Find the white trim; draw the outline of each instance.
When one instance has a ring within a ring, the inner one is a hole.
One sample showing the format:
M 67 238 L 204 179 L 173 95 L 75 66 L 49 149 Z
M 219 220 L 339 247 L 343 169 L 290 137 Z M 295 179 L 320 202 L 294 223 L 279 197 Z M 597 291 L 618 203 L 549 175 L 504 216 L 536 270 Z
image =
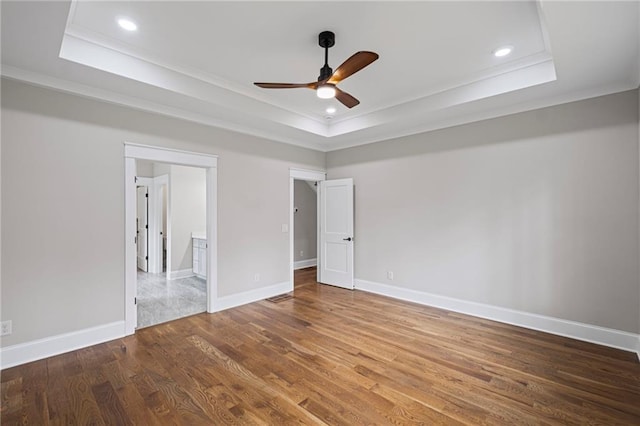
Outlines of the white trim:
M 195 167 L 217 167 L 217 155 L 204 154 L 161 147 L 137 144 L 125 142 L 124 151 L 125 158 L 131 158 L 142 159 L 155 162 L 161 162 L 179 165 L 183 165 Z
M 136 205 L 136 162 L 135 158 L 125 158 L 125 186 L 124 190 L 125 194 L 125 269 L 124 273 L 125 287 L 125 334 L 133 334 L 137 325 L 137 307 L 135 303 L 135 299 L 137 294 L 137 262 L 133 261 L 134 257 L 137 261 L 136 232 L 136 227 L 135 218 L 137 206 Z
M 632 352 L 636 350 L 639 335 L 633 333 L 557 318 L 485 304 L 462 300 L 434 294 L 364 280 L 355 279 L 356 289 L 407 301 L 471 315 L 496 321 L 598 344 Z
M 302 260 L 294 262 L 294 270 L 306 268 L 310 267 L 315 266 L 317 265 L 317 261 L 316 257 L 311 259 Z
M 136 271 L 135 224 L 135 189 L 136 159 L 195 167 L 206 168 L 207 190 L 206 210 L 207 226 L 208 267 L 207 276 L 207 312 L 213 312 L 217 297 L 217 156 L 124 142 L 125 172 L 125 329 L 125 335 L 134 334 L 137 324 L 137 308 L 135 304 L 137 275 Z M 193 276 L 193 270 L 188 268 L 189 274 L 181 271 L 173 271 L 173 278 L 167 273 L 168 278 L 173 279 L 185 276 Z M 170 212 L 167 218 L 168 226 L 167 244 L 170 244 L 171 233 L 169 228 Z M 167 270 L 170 271 L 170 246 L 167 255 Z M 166 201 L 170 204 L 170 186 Z
M 48 337 L 6 347 L 0 349 L 1 370 L 4 369 L 53 356 L 112 340 L 124 337 L 125 325 L 124 320 L 53 336 Z
M 284 282 L 265 287 L 263 287 L 231 295 L 218 298 L 215 302 L 215 312 L 236 307 L 242 305 L 251 303 L 286 293 L 290 292 L 292 288 L 292 283 L 288 282 Z
M 289 267 L 290 275 L 289 280 L 291 284 L 291 289 L 287 291 L 293 291 L 294 279 L 294 269 L 296 269 L 294 263 L 294 216 L 294 181 L 297 180 L 314 181 L 314 182 L 326 180 L 326 171 L 292 168 L 290 168 L 289 191 L 289 260 L 290 258 Z M 318 261 L 320 258 L 319 244 L 320 230 L 320 223 L 318 219 L 317 224 L 317 251 Z M 319 220 L 319 212 L 318 208 L 319 204 L 319 192 L 317 192 L 317 200 L 316 204 L 317 208 L 317 217 Z
M 638 339 L 636 345 L 636 352 L 639 362 L 640 360 L 640 335 L 638 335 Z
M 312 170 L 304 169 L 290 168 L 290 177 L 294 179 L 300 180 L 311 181 L 320 181 L 326 179 L 326 171 L 320 170 Z
M 218 186 L 217 173 L 217 168 L 206 168 L 206 212 L 207 216 L 206 227 L 207 267 L 206 276 L 208 292 L 207 312 L 212 313 L 218 296 L 218 261 L 218 243 L 217 225 L 218 216 L 217 207 L 218 203 L 217 198 L 217 190 Z
M 167 274 L 167 279 L 169 280 L 173 280 L 186 278 L 190 277 L 195 276 L 195 275 L 192 268 L 187 268 L 189 269 L 185 269 L 173 271 L 168 271 Z

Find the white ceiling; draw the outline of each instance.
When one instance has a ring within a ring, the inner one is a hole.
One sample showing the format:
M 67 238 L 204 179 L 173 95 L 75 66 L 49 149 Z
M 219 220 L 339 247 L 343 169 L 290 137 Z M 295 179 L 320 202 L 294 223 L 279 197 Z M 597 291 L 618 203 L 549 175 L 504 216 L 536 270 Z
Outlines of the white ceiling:
M 2 1 L 2 72 L 3 76 L 147 110 L 324 151 L 353 146 L 603 94 L 636 88 L 639 84 L 639 2 L 523 1 L 503 2 L 265 2 L 188 2 L 146 1 L 18 2 Z M 328 29 L 336 33 L 336 45 L 329 50 L 329 63 L 334 69 L 357 50 L 375 50 L 381 59 L 340 83 L 339 87 L 359 99 L 362 103 L 350 110 L 333 100 L 321 100 L 309 89 L 265 90 L 252 85 L 254 81 L 306 83 L 316 80 L 324 60 L 324 50 L 318 46 L 318 32 Z M 129 17 L 139 25 L 136 32 L 125 32 L 115 23 L 118 17 Z M 506 44 L 515 46 L 513 53 L 503 59 L 492 56 L 493 49 Z M 327 119 L 326 106 L 335 105 L 337 112 Z

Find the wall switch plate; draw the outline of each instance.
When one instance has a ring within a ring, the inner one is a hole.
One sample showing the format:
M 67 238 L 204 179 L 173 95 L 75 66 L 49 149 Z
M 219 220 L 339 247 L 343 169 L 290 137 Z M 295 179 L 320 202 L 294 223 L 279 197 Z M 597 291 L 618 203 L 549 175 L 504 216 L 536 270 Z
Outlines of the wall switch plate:
M 394 275 L 393 271 L 387 271 L 387 277 L 389 280 L 393 280 L 394 279 Z
M 0 336 L 4 336 L 12 334 L 12 321 L 10 320 L 6 320 L 8 321 L 3 321 L 1 324 L 0 332 Z
M 288 224 L 282 224 L 281 229 L 283 233 L 287 233 L 289 230 Z

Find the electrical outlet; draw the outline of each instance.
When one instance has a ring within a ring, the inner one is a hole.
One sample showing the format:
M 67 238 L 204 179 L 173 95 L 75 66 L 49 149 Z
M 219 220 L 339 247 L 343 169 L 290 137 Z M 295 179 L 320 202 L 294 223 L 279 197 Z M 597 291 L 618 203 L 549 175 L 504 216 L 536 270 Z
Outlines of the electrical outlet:
M 258 282 L 260 280 L 260 276 L 257 272 L 255 275 L 254 273 L 254 282 Z
M 289 230 L 288 224 L 283 224 L 282 223 L 281 228 L 282 233 L 286 233 L 290 231 Z
M 10 320 L 6 320 L 8 321 L 3 321 L 1 324 L 0 336 L 3 336 L 12 334 L 12 321 Z
M 392 280 L 394 279 L 394 275 L 393 271 L 387 271 L 387 278 L 388 280 Z
M 304 255 L 302 249 L 300 252 L 300 257 L 304 257 L 302 256 Z

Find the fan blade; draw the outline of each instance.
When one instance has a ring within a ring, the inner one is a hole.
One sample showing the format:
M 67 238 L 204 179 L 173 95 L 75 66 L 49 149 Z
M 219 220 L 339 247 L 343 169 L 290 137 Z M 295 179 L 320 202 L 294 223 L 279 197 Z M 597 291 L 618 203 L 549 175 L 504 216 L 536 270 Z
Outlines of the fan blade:
M 329 79 L 328 83 L 336 84 L 369 65 L 380 57 L 379 55 L 373 52 L 365 51 L 359 51 L 349 58 L 338 67 Z
M 278 89 L 301 88 L 306 88 L 315 89 L 318 83 L 306 83 L 302 84 L 286 83 L 267 83 L 255 82 L 254 84 L 259 87 L 267 89 Z
M 336 89 L 335 87 L 336 93 L 335 98 L 347 107 L 352 108 L 360 103 L 356 98 L 349 94 L 341 90 L 336 87 Z

